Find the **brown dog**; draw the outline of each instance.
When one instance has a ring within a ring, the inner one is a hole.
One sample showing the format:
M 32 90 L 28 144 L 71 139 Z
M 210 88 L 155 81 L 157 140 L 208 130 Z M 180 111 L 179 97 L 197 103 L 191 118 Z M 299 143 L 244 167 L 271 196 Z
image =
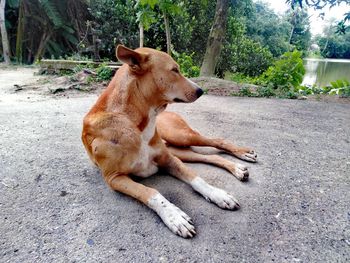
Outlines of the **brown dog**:
M 235 210 L 240 207 L 236 199 L 224 191 L 208 184 L 180 161 L 212 163 L 228 170 L 240 180 L 245 180 L 248 176 L 247 168 L 229 161 L 217 155 L 203 155 L 192 151 L 190 146 L 213 146 L 232 154 L 237 157 L 252 162 L 256 162 L 256 153 L 246 148 L 239 148 L 221 139 L 209 139 L 192 130 L 181 117 L 174 113 L 164 111 L 169 103 L 178 102 L 193 102 L 204 93 L 201 88 L 194 83 L 181 75 L 178 64 L 166 53 L 147 48 L 133 50 L 118 45 L 116 53 L 118 59 L 125 63 L 117 72 L 107 88 L 102 94 L 84 119 L 82 137 L 84 145 L 91 159 L 101 170 L 105 180 L 111 188 L 137 199 L 155 211 L 173 232 L 183 237 L 191 237 L 196 233 L 190 217 L 166 199 L 156 190 L 133 181 L 128 175 L 147 177 L 157 172 L 159 167 L 166 168 L 170 174 L 189 184 L 206 199 L 225 209 Z M 167 147 L 163 141 L 167 142 Z

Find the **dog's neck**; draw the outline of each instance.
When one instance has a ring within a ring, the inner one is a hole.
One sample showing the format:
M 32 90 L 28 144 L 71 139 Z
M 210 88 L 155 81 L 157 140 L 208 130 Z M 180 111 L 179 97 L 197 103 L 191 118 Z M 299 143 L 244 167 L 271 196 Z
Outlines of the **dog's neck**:
M 143 81 L 134 76 L 129 74 L 128 72 L 124 72 L 124 74 L 114 81 L 112 89 L 112 93 L 109 100 L 107 104 L 107 111 L 117 112 L 121 112 L 127 115 L 132 122 L 142 131 L 148 126 L 153 124 L 149 122 L 155 122 L 155 118 L 158 114 L 166 109 L 167 103 L 162 102 L 161 98 L 158 98 L 160 94 L 152 94 L 152 92 L 147 92 L 144 87 L 141 86 Z

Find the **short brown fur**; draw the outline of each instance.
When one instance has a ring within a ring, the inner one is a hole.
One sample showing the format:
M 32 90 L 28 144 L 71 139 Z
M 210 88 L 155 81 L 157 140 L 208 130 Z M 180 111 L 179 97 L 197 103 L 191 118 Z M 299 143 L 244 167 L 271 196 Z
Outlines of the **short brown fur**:
M 90 158 L 101 170 L 104 178 L 109 186 L 113 189 L 133 197 L 151 207 L 150 200 L 160 193 L 156 190 L 133 181 L 128 175 L 134 174 L 145 177 L 155 172 L 158 167 L 166 168 L 172 175 L 190 184 L 196 179 L 197 175 L 183 164 L 179 159 L 191 162 L 205 162 L 227 169 L 240 180 L 245 180 L 249 177 L 247 169 L 237 170 L 236 164 L 216 155 L 208 156 L 193 152 L 189 146 L 212 146 L 225 151 L 241 159 L 254 162 L 257 155 L 249 149 L 237 147 L 221 139 L 209 139 L 192 130 L 180 116 L 174 113 L 164 111 L 168 104 L 179 101 L 184 102 L 194 102 L 203 92 L 198 86 L 181 75 L 177 63 L 165 53 L 147 48 L 141 48 L 134 51 L 119 45 L 117 51 L 117 57 L 125 63 L 116 73 L 106 89 L 85 117 L 83 124 L 82 140 Z M 189 231 L 171 230 L 184 237 L 191 237 L 195 234 L 194 229 Z M 167 142 L 168 147 L 164 144 L 163 140 Z

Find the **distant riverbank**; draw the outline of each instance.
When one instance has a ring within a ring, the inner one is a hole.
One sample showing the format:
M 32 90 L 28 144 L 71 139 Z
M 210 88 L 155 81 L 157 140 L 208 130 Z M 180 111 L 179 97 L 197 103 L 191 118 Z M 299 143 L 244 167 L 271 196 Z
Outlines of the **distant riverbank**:
M 345 79 L 350 81 L 350 59 L 320 59 L 308 58 L 304 60 L 304 64 L 306 71 L 303 81 L 302 85 L 310 86 L 315 85 L 319 87 L 323 87 L 329 85 L 331 81 L 334 81 L 340 79 Z

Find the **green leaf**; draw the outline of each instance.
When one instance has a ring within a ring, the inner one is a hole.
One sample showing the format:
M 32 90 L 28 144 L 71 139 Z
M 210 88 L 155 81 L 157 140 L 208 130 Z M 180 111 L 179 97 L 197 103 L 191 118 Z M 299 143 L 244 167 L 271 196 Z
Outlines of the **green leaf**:
M 6 2 L 9 7 L 12 8 L 18 8 L 19 6 L 19 2 L 21 1 L 17 0 L 7 0 L 7 2 Z
M 337 82 L 333 81 L 330 82 L 330 83 L 333 88 L 335 89 L 339 88 Z
M 55 27 L 60 28 L 64 24 L 63 21 L 62 17 L 59 13 L 55 5 L 55 3 L 49 0 L 40 0 L 39 2 L 45 11 L 47 16 L 54 25 Z
M 159 1 L 157 0 L 141 0 L 139 1 L 141 6 L 144 6 L 149 5 L 153 10 L 155 6 L 155 5 L 159 3 Z

